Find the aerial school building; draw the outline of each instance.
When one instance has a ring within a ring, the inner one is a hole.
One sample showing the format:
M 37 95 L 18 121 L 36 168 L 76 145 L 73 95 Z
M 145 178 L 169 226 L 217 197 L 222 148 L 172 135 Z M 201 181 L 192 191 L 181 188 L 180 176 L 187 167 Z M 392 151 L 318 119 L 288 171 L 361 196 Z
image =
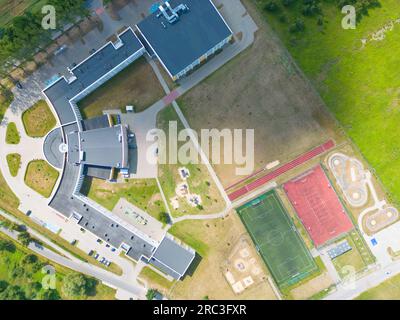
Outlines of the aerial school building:
M 138 24 L 139 37 L 143 39 L 143 43 L 150 55 L 156 56 L 173 80 L 176 81 L 195 69 L 220 50 L 233 39 L 233 33 L 211 0 L 169 0 L 154 7 L 154 12 L 149 16 Z
M 83 119 L 77 104 L 81 100 L 146 53 L 157 58 L 174 81 L 178 80 L 200 65 L 224 46 L 232 39 L 232 32 L 214 5 L 210 0 L 173 0 L 159 3 L 153 7 L 154 11 L 137 26 L 137 33 L 131 27 L 118 35 L 115 42 L 110 41 L 76 66 L 70 69 L 68 77 L 61 77 L 42 91 L 48 103 L 56 112 L 61 126 L 52 133 L 58 137 L 54 139 L 46 139 L 44 149 L 49 151 L 46 158 L 51 164 L 63 170 L 60 184 L 49 203 L 49 206 L 114 247 L 122 249 L 126 255 L 135 260 L 144 260 L 175 279 L 181 279 L 186 273 L 195 258 L 195 251 L 166 233 L 161 239 L 155 239 L 86 197 L 80 192 L 85 175 L 110 181 L 115 170 L 136 170 L 130 166 L 134 162 L 129 159 L 128 148 L 132 146 L 131 138 L 135 129 L 122 124 L 114 124 L 108 115 L 90 119 Z M 51 161 L 55 153 L 58 158 Z M 136 154 L 145 150 L 137 150 Z

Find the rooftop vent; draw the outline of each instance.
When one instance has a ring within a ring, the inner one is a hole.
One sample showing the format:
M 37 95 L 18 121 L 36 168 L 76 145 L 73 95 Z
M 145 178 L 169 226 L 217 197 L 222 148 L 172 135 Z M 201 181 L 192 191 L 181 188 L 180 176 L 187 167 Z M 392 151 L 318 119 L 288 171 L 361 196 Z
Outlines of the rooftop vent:
M 176 23 L 179 19 L 180 15 L 188 11 L 189 9 L 188 5 L 182 4 L 178 5 L 176 8 L 172 8 L 169 2 L 165 0 L 164 6 L 162 3 L 159 7 L 159 11 L 161 11 L 156 15 L 158 19 L 162 14 L 170 24 L 172 24 Z M 163 24 L 164 28 L 166 27 Z

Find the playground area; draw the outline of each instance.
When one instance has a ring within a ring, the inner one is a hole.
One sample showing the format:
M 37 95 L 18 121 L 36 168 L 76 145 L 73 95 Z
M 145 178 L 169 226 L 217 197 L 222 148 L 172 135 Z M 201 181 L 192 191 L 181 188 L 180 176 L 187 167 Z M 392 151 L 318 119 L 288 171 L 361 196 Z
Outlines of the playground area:
M 302 175 L 288 182 L 284 185 L 284 189 L 288 197 L 304 226 L 314 243 L 316 247 L 322 246 L 327 242 L 336 238 L 342 234 L 346 233 L 353 229 L 353 225 L 324 172 L 320 165 Z
M 337 182 L 345 196 L 346 201 L 353 207 L 361 207 L 365 205 L 368 200 L 367 175 L 361 162 L 354 158 L 351 158 L 341 153 L 335 153 L 329 158 L 328 163 L 329 167 L 334 175 Z
M 224 269 L 224 275 L 235 294 L 240 295 L 245 290 L 250 287 L 255 286 L 264 281 L 267 281 L 267 278 L 255 255 L 254 249 L 251 246 L 250 242 L 243 236 L 234 247 L 226 262 L 226 265 Z
M 307 277 L 317 270 L 318 268 L 300 236 L 275 192 L 271 191 L 253 200 L 236 210 L 247 229 L 255 245 L 279 287 L 287 287 L 292 285 Z
M 370 212 L 365 215 L 364 221 L 367 233 L 375 233 L 383 229 L 397 221 L 399 217 L 399 213 L 397 209 L 393 207 L 385 206 L 383 208 L 379 208 L 374 211 Z

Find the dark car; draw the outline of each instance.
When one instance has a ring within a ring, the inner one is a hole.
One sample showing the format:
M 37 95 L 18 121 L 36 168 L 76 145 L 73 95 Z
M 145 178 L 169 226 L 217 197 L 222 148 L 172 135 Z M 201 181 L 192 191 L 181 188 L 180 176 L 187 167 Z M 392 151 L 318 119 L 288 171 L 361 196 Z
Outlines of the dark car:
M 18 87 L 16 88 L 23 89 L 23 87 L 21 83 L 19 82 L 21 81 L 16 81 L 15 85 Z

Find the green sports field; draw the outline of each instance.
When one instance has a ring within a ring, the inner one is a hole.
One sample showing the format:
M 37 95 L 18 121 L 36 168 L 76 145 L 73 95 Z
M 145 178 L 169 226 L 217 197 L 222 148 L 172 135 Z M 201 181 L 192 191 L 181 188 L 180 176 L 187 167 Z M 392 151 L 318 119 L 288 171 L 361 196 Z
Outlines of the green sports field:
M 318 268 L 291 220 L 288 215 L 275 192 L 271 191 L 257 198 L 237 209 L 239 215 L 245 225 L 257 248 L 275 280 L 280 287 L 284 287 L 292 285 L 308 276 Z

